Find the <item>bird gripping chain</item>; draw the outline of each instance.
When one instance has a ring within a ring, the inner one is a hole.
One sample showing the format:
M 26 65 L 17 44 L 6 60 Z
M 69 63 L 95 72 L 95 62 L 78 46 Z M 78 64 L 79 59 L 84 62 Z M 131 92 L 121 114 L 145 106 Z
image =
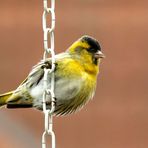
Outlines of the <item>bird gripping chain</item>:
M 51 54 L 51 69 L 44 67 L 44 85 L 43 102 L 43 111 L 45 115 L 45 130 L 42 136 L 42 148 L 46 148 L 47 143 L 46 142 L 46 138 L 50 136 L 51 138 L 51 148 L 55 148 L 55 135 L 53 131 L 53 118 L 52 113 L 54 112 L 55 108 L 55 102 L 54 85 L 54 78 L 55 60 L 54 43 L 54 38 L 55 20 L 55 0 L 51 0 L 51 6 L 49 9 L 48 4 L 48 0 L 43 0 L 44 11 L 43 14 L 42 19 L 43 23 L 44 39 L 44 54 L 43 59 L 45 63 L 47 59 L 49 54 Z M 49 28 L 47 25 L 47 17 L 50 13 L 51 15 L 51 25 Z M 50 97 L 51 99 L 51 109 L 47 109 L 47 98 Z M 48 78 L 49 72 L 51 76 L 51 80 L 50 84 L 51 84 L 50 88 L 47 87 L 49 87 L 48 82 L 49 84 Z M 48 44 L 50 41 L 50 49 L 48 45 Z

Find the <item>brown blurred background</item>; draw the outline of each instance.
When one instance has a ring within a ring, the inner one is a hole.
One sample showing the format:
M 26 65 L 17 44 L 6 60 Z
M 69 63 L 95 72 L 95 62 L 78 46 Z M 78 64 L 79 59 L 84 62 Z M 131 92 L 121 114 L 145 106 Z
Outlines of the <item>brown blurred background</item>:
M 107 1 L 101 0 L 60 0 L 56 2 L 56 53 L 63 52 L 69 45 L 83 34 L 87 34 L 95 37 L 101 42 L 103 50 L 107 57 L 102 63 L 101 68 L 101 72 L 99 76 L 97 90 L 94 100 L 89 103 L 81 112 L 67 117 L 59 117 L 54 119 L 54 128 L 57 140 L 57 148 L 144 148 L 148 148 L 148 93 L 147 89 L 148 81 L 148 63 L 147 59 L 148 53 L 148 0 L 111 0 Z M 43 52 L 43 36 L 41 16 L 43 11 L 42 0 L 30 0 L 26 1 L 16 0 L 6 0 L 0 2 L 0 94 L 10 90 L 15 89 L 26 76 L 29 72 L 32 66 L 38 62 L 42 58 Z M 44 129 L 43 116 L 41 112 L 31 109 L 25 109 L 9 110 L 4 108 L 0 110 L 0 148 L 41 148 L 41 136 Z

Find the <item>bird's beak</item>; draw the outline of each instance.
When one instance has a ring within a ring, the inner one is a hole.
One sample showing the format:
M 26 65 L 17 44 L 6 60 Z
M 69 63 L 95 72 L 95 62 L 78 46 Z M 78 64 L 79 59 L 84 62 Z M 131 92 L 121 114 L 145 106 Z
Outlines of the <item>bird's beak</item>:
M 95 58 L 99 59 L 100 58 L 105 58 L 105 56 L 101 51 L 97 51 L 99 52 L 95 53 L 95 56 L 94 54 Z

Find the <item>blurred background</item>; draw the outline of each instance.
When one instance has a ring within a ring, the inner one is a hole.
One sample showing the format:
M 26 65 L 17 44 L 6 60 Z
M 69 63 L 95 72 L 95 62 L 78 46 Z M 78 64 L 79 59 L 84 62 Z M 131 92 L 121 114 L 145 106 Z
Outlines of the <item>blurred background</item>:
M 93 101 L 89 102 L 85 108 L 78 113 L 67 117 L 59 117 L 54 119 L 54 130 L 56 134 L 57 142 L 57 148 L 144 148 L 148 148 L 148 93 L 147 88 L 148 82 L 147 78 L 148 74 L 148 63 L 147 59 L 148 53 L 148 1 L 146 0 L 84 0 L 64 0 L 62 1 L 56 1 L 56 28 L 55 35 L 56 53 L 62 52 L 70 46 L 73 41 L 85 34 L 91 35 L 99 40 L 102 46 L 103 51 L 106 56 L 101 65 L 101 72 L 98 79 L 98 84 L 95 97 Z M 12 0 L 1 1 L 0 8 L 0 93 L 15 89 L 28 74 L 32 66 L 42 59 L 43 51 L 43 41 L 42 20 L 41 20 L 43 9 L 42 4 L 42 0 L 32 0 L 26 1 Z M 42 113 L 33 109 L 23 109 L 9 110 L 3 107 L 0 111 L 0 148 L 41 148 L 41 136 L 44 130 L 44 117 Z

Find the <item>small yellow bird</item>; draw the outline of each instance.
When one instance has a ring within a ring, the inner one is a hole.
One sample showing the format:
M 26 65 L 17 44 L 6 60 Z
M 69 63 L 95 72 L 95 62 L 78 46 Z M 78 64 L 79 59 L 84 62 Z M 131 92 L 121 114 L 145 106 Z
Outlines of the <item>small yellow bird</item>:
M 100 45 L 97 40 L 89 36 L 85 35 L 72 44 L 67 51 L 59 54 L 55 56 L 56 62 L 56 67 L 54 72 L 55 74 L 55 92 L 56 104 L 55 108 L 54 115 L 64 115 L 72 113 L 83 107 L 94 95 L 97 81 L 97 76 L 99 72 L 99 65 L 102 58 L 104 58 L 104 54 L 101 51 Z M 31 71 L 26 79 L 20 85 L 16 90 L 0 95 L 0 106 L 7 105 L 7 108 L 22 108 L 33 107 L 42 110 L 42 98 L 44 90 L 43 85 L 44 67 L 51 68 L 51 59 L 49 58 L 46 62 L 42 61 L 33 67 L 32 71 Z M 47 108 L 50 109 L 51 107 L 51 98 L 49 97 L 47 101 Z M 50 86 L 51 75 L 49 72 L 48 76 L 49 84 L 49 88 Z

